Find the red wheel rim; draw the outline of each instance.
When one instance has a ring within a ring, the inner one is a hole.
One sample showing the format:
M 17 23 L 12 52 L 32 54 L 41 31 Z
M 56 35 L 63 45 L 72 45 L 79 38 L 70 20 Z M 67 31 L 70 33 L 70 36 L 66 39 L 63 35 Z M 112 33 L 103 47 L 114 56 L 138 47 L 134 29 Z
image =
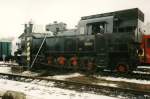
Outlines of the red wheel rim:
M 126 72 L 127 70 L 127 69 L 125 65 L 121 65 L 121 64 L 117 67 L 117 71 L 120 72 Z
M 65 59 L 66 61 L 65 57 L 60 56 L 58 59 L 58 63 L 61 65 L 64 65 L 65 63 Z

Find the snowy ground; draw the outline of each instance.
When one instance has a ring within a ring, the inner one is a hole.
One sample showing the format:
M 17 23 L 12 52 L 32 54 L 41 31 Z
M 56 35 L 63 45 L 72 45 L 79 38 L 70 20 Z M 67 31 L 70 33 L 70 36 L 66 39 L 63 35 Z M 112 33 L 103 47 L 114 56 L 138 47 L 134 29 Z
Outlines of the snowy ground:
M 108 77 L 102 76 L 94 76 L 94 77 L 107 80 L 112 81 L 118 81 L 129 82 L 133 83 L 146 84 L 150 84 L 150 81 L 148 80 L 143 80 L 131 79 L 119 77 L 114 78 L 116 77 L 113 77 L 109 76 L 111 77 L 106 76 Z M 79 73 L 71 73 L 73 74 L 65 75 L 61 75 L 49 76 L 46 78 L 52 78 L 62 80 L 64 80 L 68 78 L 76 77 L 81 76 L 85 76 Z M 107 85 L 112 86 L 116 87 L 116 85 L 114 84 L 104 84 L 106 83 L 102 84 L 101 83 L 98 85 L 102 85 L 106 86 L 104 85 L 109 86 Z
M 19 65 L 17 63 L 10 61 L 5 62 L 1 61 L 0 62 L 1 67 L 2 66 L 4 66 L 8 64 Z M 3 64 L 4 65 L 2 65 L 2 64 Z
M 100 95 L 92 94 L 92 92 L 90 93 L 83 93 L 70 90 L 62 89 L 54 87 L 53 88 L 53 83 L 51 82 L 37 81 L 33 81 L 30 83 L 26 83 L 14 81 L 12 81 L 4 79 L 0 79 L 0 92 L 5 92 L 7 90 L 17 91 L 25 93 L 27 95 L 27 99 L 56 99 L 54 98 L 59 99 L 119 99 L 116 97 L 117 98 L 111 97 Z M 74 74 L 66 75 L 58 75 L 51 77 L 56 79 L 60 79 L 62 80 L 70 77 L 81 76 L 81 74 L 77 73 L 72 73 Z M 0 72 L 5 73 L 12 73 L 10 67 L 0 67 Z M 35 74 L 28 71 L 26 71 L 22 74 Z M 42 86 L 44 85 L 46 84 L 46 86 Z
M 58 88 L 54 87 L 52 82 L 36 81 L 32 81 L 31 83 L 27 83 L 12 81 L 1 79 L 0 80 L 0 91 L 8 90 L 19 91 L 20 91 L 26 94 L 27 95 L 27 99 L 55 99 L 53 98 L 62 99 L 117 99 L 121 97 L 110 97 L 101 95 L 97 95 L 90 93 L 80 93 L 75 91 L 63 89 Z M 150 84 L 150 81 L 144 80 L 129 79 L 125 78 L 117 77 L 118 78 L 113 77 L 95 76 L 96 77 L 102 79 L 114 81 L 119 81 L 130 82 L 144 84 Z M 60 75 L 50 76 L 47 78 L 52 78 L 62 80 L 73 77 L 83 76 L 85 76 L 79 73 L 71 73 L 73 74 L 65 75 Z M 7 73 L 12 73 L 10 67 L 0 67 L 0 72 Z M 98 83 L 101 85 L 108 86 L 112 86 L 116 87 L 117 86 L 116 84 Z M 29 71 L 26 71 L 22 74 L 25 75 L 34 75 L 34 71 L 33 73 Z M 47 86 L 42 86 L 45 85 Z M 27 78 L 26 80 L 28 80 Z M 35 74 L 36 76 L 36 73 Z
M 136 68 L 148 69 L 150 69 L 150 66 L 139 66 Z
M 50 86 L 48 87 L 42 86 L 35 84 L 27 83 L 12 81 L 8 80 L 0 79 L 0 89 L 1 93 L 3 91 L 10 90 L 22 92 L 26 94 L 27 95 L 27 99 L 117 99 L 119 98 L 110 97 L 101 95 L 97 95 L 88 93 L 83 93 L 79 92 L 81 93 L 75 91 L 63 89 L 57 88 Z
M 150 81 L 148 80 L 142 80 L 130 79 L 118 77 L 119 78 L 111 77 L 104 77 L 98 76 L 97 78 L 108 80 L 113 81 L 119 81 L 128 82 L 142 84 L 150 84 Z
M 11 73 L 11 67 L 0 67 L 0 73 Z
M 78 73 L 70 73 L 72 74 L 62 75 L 49 76 L 46 78 L 51 78 L 55 79 L 64 80 L 68 78 L 74 77 L 83 76 L 82 74 Z

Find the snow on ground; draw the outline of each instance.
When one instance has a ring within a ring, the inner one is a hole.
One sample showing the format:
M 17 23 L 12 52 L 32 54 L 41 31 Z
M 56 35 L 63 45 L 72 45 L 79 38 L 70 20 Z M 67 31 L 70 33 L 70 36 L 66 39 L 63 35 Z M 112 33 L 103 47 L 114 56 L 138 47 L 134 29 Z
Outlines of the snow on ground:
M 134 79 L 130 79 L 118 77 L 119 78 L 111 77 L 106 77 L 102 76 L 104 77 L 100 76 L 97 76 L 97 78 L 108 80 L 115 81 L 119 81 L 128 82 L 142 84 L 150 84 L 150 81 L 146 80 L 140 80 Z
M 78 73 L 70 73 L 72 74 L 62 75 L 49 76 L 47 78 L 59 79 L 60 80 L 65 80 L 65 79 L 74 77 L 83 76 L 82 74 Z
M 1 61 L 0 60 L 0 64 L 3 64 L 5 62 Z
M 136 68 L 148 69 L 150 69 L 150 66 L 139 66 Z
M 144 74 L 150 74 L 150 72 L 146 72 L 138 71 L 133 71 L 133 73 L 137 73 Z
M 0 67 L 0 73 L 11 73 L 11 67 Z
M 25 71 L 21 73 L 21 75 L 28 76 L 39 76 L 41 74 L 39 73 L 29 71 Z
M 117 87 L 118 87 L 117 84 L 104 83 L 93 83 L 95 84 L 104 86 Z
M 13 81 L 2 79 L 0 79 L 0 91 L 9 90 L 22 92 L 26 94 L 27 95 L 27 99 L 117 99 L 119 98 L 105 96 L 101 95 L 91 94 L 90 93 L 78 92 L 70 90 L 63 89 L 52 87 L 47 87 L 34 84 L 28 83 L 19 82 Z
M 18 64 L 12 61 L 6 61 L 8 62 L 0 61 L 0 64 L 7 64 L 5 65 L 9 64 L 18 65 Z

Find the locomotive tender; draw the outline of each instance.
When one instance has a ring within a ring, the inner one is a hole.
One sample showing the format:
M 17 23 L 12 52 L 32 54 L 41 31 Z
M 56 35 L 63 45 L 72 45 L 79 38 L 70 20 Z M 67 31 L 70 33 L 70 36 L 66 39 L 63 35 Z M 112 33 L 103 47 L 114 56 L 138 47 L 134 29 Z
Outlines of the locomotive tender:
M 20 55 L 17 60 L 19 64 L 27 65 L 32 68 L 37 68 L 38 66 L 49 67 L 65 68 L 76 69 L 81 69 L 91 71 L 99 68 L 102 69 L 107 69 L 114 70 L 120 72 L 125 72 L 134 70 L 140 63 L 143 59 L 143 48 L 141 47 L 141 43 L 143 40 L 142 27 L 144 20 L 144 14 L 137 8 L 133 8 L 135 9 L 130 9 L 101 14 L 94 15 L 82 17 L 78 24 L 77 29 L 71 30 L 64 29 L 60 31 L 59 27 L 56 26 L 53 30 L 57 30 L 52 32 L 56 35 L 52 36 L 45 34 L 39 34 L 36 37 L 37 34 L 32 33 L 32 24 L 30 24 L 30 28 L 28 32 L 26 32 L 28 28 L 26 25 L 24 36 L 27 41 L 21 44 L 23 47 L 19 49 L 16 55 Z

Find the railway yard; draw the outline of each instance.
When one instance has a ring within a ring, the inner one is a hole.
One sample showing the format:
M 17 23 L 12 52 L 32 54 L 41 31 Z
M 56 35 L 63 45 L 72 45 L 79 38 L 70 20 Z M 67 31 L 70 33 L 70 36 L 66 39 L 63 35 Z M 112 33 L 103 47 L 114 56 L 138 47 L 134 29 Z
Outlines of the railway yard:
M 0 40 L 0 99 L 69 99 L 150 99 L 150 34 L 143 28 L 144 24 L 145 17 L 144 13 L 138 8 L 130 8 L 132 9 L 127 9 L 104 13 L 86 16 L 82 16 L 77 24 L 74 29 L 68 29 L 66 23 L 54 21 L 54 23 L 47 24 L 44 28 L 44 32 L 39 32 L 35 31 L 35 24 L 30 21 L 24 24 L 24 29 L 22 34 L 18 38 L 19 42 L 15 42 L 15 47 L 12 47 L 12 41 L 4 40 Z M 12 51 L 13 48 L 15 48 L 13 52 Z
M 143 74 L 149 76 L 149 73 L 143 71 L 139 73 L 139 78 L 131 78 L 126 76 L 126 77 L 122 75 L 111 75 L 110 72 L 108 76 L 105 71 L 105 74 L 95 74 L 91 76 L 84 75 L 83 73 L 71 72 L 68 73 L 62 72 L 62 74 L 59 72 L 58 74 L 56 70 L 55 71 L 49 71 L 48 75 L 42 71 L 27 71 L 29 70 L 24 71 L 20 71 L 16 72 L 12 71 L 13 66 L 17 67 L 15 66 L 17 65 L 12 65 L 10 68 L 11 62 L 8 67 L 8 64 L 1 64 L 0 71 L 0 87 L 1 97 L 5 90 L 10 90 L 22 92 L 26 94 L 27 99 L 45 99 L 50 98 L 50 97 L 59 99 L 63 97 L 66 99 L 95 99 L 103 98 L 106 99 L 150 99 L 150 80 L 145 78 L 141 79 L 140 78 L 141 78 Z M 137 76 L 137 72 L 135 70 L 136 74 Z

